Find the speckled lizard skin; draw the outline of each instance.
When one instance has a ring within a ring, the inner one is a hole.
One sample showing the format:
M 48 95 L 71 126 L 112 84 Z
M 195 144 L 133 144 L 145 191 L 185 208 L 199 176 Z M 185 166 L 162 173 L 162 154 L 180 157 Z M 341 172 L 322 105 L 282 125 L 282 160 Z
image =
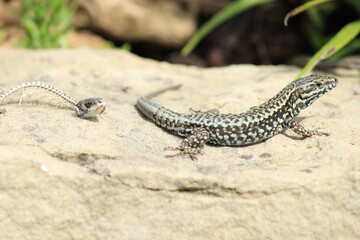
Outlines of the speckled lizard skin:
M 304 137 L 309 137 L 313 135 L 329 135 L 316 130 L 307 130 L 293 119 L 301 110 L 306 108 L 311 105 L 314 101 L 332 89 L 337 85 L 337 79 L 329 76 L 313 74 L 309 76 L 295 80 L 288 85 L 272 98 L 260 105 L 251 108 L 246 112 L 237 114 L 235 113 L 221 114 L 216 110 L 212 110 L 204 112 L 196 112 L 192 114 L 183 114 L 172 111 L 148 99 L 168 90 L 172 90 L 180 87 L 180 85 L 161 90 L 139 98 L 137 102 L 138 109 L 158 125 L 172 133 L 177 135 L 186 137 L 178 148 L 172 148 L 180 150 L 179 154 L 188 154 L 192 159 L 196 159 L 196 154 L 201 153 L 200 148 L 206 143 L 231 146 L 242 146 L 262 142 L 281 132 L 286 128 L 290 128 L 296 133 Z
M 75 106 L 77 111 L 78 116 L 82 118 L 92 118 L 97 116 L 105 111 L 106 105 L 101 98 L 89 98 L 79 101 L 77 101 L 72 98 L 61 91 L 43 82 L 26 82 L 18 85 L 3 92 L 0 96 L 0 102 L 4 99 L 9 95 L 21 89 L 33 87 L 41 88 L 49 91 L 59 96 L 66 101 L 71 104 Z M 0 114 L 5 114 L 6 109 L 0 110 Z

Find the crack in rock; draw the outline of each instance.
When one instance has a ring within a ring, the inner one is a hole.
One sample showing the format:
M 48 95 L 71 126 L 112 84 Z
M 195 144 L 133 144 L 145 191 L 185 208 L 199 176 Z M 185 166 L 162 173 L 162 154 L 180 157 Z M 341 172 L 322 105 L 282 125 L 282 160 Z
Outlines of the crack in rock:
M 114 160 L 119 158 L 115 156 L 111 156 L 103 154 L 92 154 L 81 152 L 83 153 L 50 153 L 50 155 L 63 161 L 69 162 L 77 164 L 81 166 L 85 166 L 93 163 L 98 160 Z

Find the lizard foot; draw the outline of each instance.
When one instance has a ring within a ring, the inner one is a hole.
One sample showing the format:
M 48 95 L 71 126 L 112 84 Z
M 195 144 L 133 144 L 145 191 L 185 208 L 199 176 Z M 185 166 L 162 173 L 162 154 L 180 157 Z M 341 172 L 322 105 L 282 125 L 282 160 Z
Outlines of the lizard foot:
M 327 132 L 323 132 L 318 130 L 321 128 L 316 128 L 316 129 L 308 131 L 308 135 L 309 137 L 314 135 L 321 136 L 327 136 L 331 135 Z
M 197 159 L 196 155 L 201 154 L 202 154 L 201 148 L 205 145 L 205 143 L 209 141 L 210 137 L 209 133 L 206 129 L 198 127 L 193 129 L 193 134 L 183 140 L 180 146 L 176 148 L 167 148 L 167 150 L 176 150 L 180 151 L 179 153 L 172 155 L 167 155 L 167 157 L 172 157 L 180 155 L 189 155 L 192 160 L 197 160 Z
M 197 159 L 197 155 L 203 155 L 203 153 L 199 147 L 195 148 L 193 148 L 188 146 L 184 148 L 182 147 L 168 147 L 163 150 L 179 151 L 177 153 L 165 155 L 165 157 L 169 158 L 172 157 L 188 155 L 191 159 L 191 160 L 196 161 Z

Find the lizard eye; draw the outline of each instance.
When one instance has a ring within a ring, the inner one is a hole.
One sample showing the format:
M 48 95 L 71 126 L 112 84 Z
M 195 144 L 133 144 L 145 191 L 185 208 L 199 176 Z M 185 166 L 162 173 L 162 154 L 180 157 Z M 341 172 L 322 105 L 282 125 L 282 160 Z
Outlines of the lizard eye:
M 317 82 L 316 85 L 317 86 L 319 87 L 323 85 L 322 84 L 321 82 Z
M 88 109 L 89 108 L 92 106 L 92 103 L 90 102 L 86 102 L 85 105 Z

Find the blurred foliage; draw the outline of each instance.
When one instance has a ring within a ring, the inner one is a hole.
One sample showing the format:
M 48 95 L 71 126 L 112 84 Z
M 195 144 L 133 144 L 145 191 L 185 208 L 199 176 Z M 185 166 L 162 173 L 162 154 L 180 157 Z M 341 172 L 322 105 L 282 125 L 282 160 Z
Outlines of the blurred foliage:
M 272 1 L 274 0 L 237 0 L 230 4 L 225 8 L 216 14 L 207 22 L 201 27 L 199 29 L 194 35 L 181 50 L 182 55 L 186 56 L 192 51 L 201 40 L 213 30 L 221 24 L 234 16 L 243 12 L 257 5 L 268 2 Z
M 131 52 L 132 46 L 130 43 L 124 43 L 120 48 L 123 50 L 130 52 Z
M 0 20 L 0 43 L 3 42 L 4 38 L 5 40 L 6 35 L 5 31 L 2 29 L 3 25 L 3 24 Z
M 338 6 L 336 4 L 344 4 L 339 2 L 328 0 L 312 0 L 298 7 L 289 13 L 285 18 L 284 23 L 287 24 L 287 19 L 306 10 L 312 23 L 306 29 L 308 39 L 314 49 L 318 50 L 309 61 L 305 67 L 301 71 L 297 77 L 299 77 L 311 70 L 318 62 L 333 55 L 332 59 L 337 59 L 360 49 L 360 39 L 354 39 L 360 34 L 360 20 L 352 22 L 341 28 L 334 36 L 326 34 L 327 24 L 330 14 L 334 12 Z M 346 0 L 360 14 L 360 5 L 358 0 Z M 319 4 L 322 4 L 318 7 L 314 7 Z M 328 1 L 330 3 L 323 4 Z
M 346 1 L 332 1 L 332 2 L 308 9 L 307 13 L 310 19 L 311 23 L 306 29 L 307 38 L 314 50 L 317 50 L 323 46 L 332 36 L 327 34 L 326 32 L 329 27 L 328 25 L 329 19 L 331 15 L 340 5 L 345 4 L 349 4 L 351 8 L 355 9 L 360 17 L 360 0 L 348 0 Z M 355 48 L 351 51 L 347 48 L 353 48 L 350 44 L 349 46 L 345 48 L 340 51 L 351 52 L 356 51 L 357 49 Z M 338 57 L 345 55 L 340 52 L 332 58 L 335 59 L 337 55 Z M 317 2 L 321 3 L 325 1 L 316 0 L 312 1 L 313 2 Z M 303 5 L 299 7 L 300 9 Z
M 340 31 L 325 44 L 321 47 L 319 51 L 316 52 L 306 65 L 301 71 L 297 77 L 298 78 L 300 77 L 311 70 L 318 62 L 329 57 L 334 54 L 340 50 L 344 50 L 346 48 L 342 48 L 345 46 L 355 38 L 360 32 L 360 20 L 357 20 L 344 26 Z M 358 46 L 359 48 L 357 49 L 360 49 L 360 45 Z M 354 44 L 354 42 L 359 42 L 357 41 L 353 41 Z
M 332 0 L 313 0 L 315 1 L 310 1 L 294 9 L 288 13 L 284 19 L 284 25 L 287 26 L 288 24 L 288 19 L 302 12 L 312 8 L 314 6 L 321 4 L 325 2 L 334 1 Z M 318 24 L 325 25 L 322 23 L 324 23 L 319 15 L 316 15 L 314 19 Z
M 74 4 L 70 4 L 67 0 L 21 0 L 22 8 L 20 15 L 20 19 L 21 25 L 25 31 L 26 35 L 24 39 L 20 39 L 19 45 L 23 47 L 35 49 L 42 48 L 62 48 L 67 47 L 66 35 L 69 30 L 74 14 L 76 8 Z
M 296 8 L 288 14 L 284 20 L 285 26 L 289 18 L 298 14 L 304 11 L 306 11 L 311 22 L 306 28 L 306 35 L 308 43 L 312 46 L 314 50 L 319 50 L 314 56 L 314 57 L 304 69 L 301 74 L 312 68 L 319 60 L 332 56 L 332 59 L 336 59 L 357 51 L 360 49 L 360 39 L 354 39 L 359 33 L 359 21 L 357 21 L 350 23 L 344 27 L 334 36 L 334 34 L 327 34 L 326 31 L 332 26 L 329 26 L 329 18 L 342 4 L 347 4 L 360 15 L 360 0 L 311 0 Z M 200 28 L 182 49 L 182 55 L 188 55 L 205 36 L 215 28 L 228 19 L 249 9 L 257 5 L 276 0 L 236 0 L 225 8 L 216 14 Z
M 131 44 L 126 42 L 127 43 L 123 43 L 120 47 L 118 47 L 113 43 L 115 42 L 110 41 L 106 41 L 105 43 L 105 47 L 108 48 L 118 48 L 125 51 L 131 52 L 132 48 L 132 45 Z
M 107 48 L 111 48 L 109 49 L 116 48 L 116 46 L 114 42 L 107 40 L 109 41 L 105 41 L 105 46 L 103 47 Z

